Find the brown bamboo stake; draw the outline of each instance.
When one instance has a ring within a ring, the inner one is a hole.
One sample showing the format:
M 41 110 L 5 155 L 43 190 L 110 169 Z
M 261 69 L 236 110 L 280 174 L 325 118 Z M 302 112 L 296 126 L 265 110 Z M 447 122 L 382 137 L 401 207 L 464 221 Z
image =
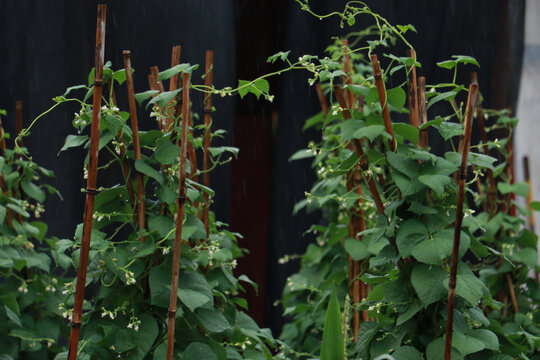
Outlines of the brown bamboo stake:
M 456 281 L 459 258 L 459 249 L 461 232 L 461 228 L 463 217 L 463 207 L 465 186 L 465 182 L 467 174 L 467 169 L 471 132 L 478 87 L 477 83 L 472 83 L 469 87 L 469 91 L 467 103 L 467 111 L 465 116 L 464 131 L 464 138 L 461 165 L 459 171 L 459 176 L 456 218 L 454 228 L 454 236 L 452 252 L 448 296 L 448 303 L 447 320 L 445 344 L 444 356 L 444 360 L 451 360 L 451 352 L 455 295 Z
M 198 182 L 198 168 L 196 155 L 195 150 L 192 143 L 188 141 L 188 155 L 190 162 L 190 178 L 195 181 L 193 182 Z M 192 123 L 192 119 L 191 112 L 187 114 L 188 120 L 189 132 L 192 137 L 193 137 Z M 199 205 L 194 206 L 197 208 L 198 206 Z
M 370 176 L 368 172 L 369 168 L 369 164 L 366 156 L 362 148 L 362 142 L 358 139 L 353 139 L 353 148 L 358 156 L 359 160 L 359 164 L 363 171 L 365 176 L 373 198 L 376 205 L 377 210 L 380 214 L 384 214 L 384 208 L 379 192 L 375 183 L 372 176 Z M 346 108 L 346 101 L 342 90 L 337 84 L 334 88 L 335 93 L 341 108 L 343 109 L 342 113 L 346 121 L 347 120 L 351 119 L 350 112 Z
M 163 84 L 159 79 L 159 70 L 158 66 L 152 66 L 150 67 L 151 75 L 153 76 L 155 84 L 157 84 L 157 88 L 160 92 L 161 93 L 165 91 L 164 88 Z
M 184 207 L 186 199 L 186 189 L 185 185 L 186 177 L 186 166 L 188 134 L 188 116 L 185 115 L 190 113 L 189 87 L 190 73 L 183 73 L 183 111 L 181 141 L 180 167 L 178 196 L 177 203 L 177 210 L 176 227 L 174 245 L 171 285 L 170 302 L 168 316 L 167 360 L 173 360 L 175 323 L 175 318 L 177 307 L 177 299 L 178 281 L 182 236 L 182 230 L 184 214 Z
M 528 220 L 529 227 L 530 231 L 534 232 L 535 224 L 534 212 L 533 211 L 531 207 L 531 204 L 533 201 L 532 180 L 531 179 L 529 165 L 529 159 L 528 155 L 523 157 L 523 162 L 524 174 L 525 180 L 529 186 L 529 191 L 527 199 L 527 207 L 530 213 Z
M 408 96 L 409 118 L 409 123 L 418 129 L 420 125 L 419 115 L 418 100 L 418 87 L 416 73 L 416 68 L 413 64 L 409 72 L 408 85 Z M 414 49 L 409 49 L 409 56 L 416 61 L 416 55 Z
M 210 157 L 209 148 L 211 144 L 212 105 L 212 93 L 205 94 L 204 103 L 204 118 L 205 132 L 203 142 L 203 185 L 209 188 L 210 180 L 210 176 L 209 172 L 210 166 Z M 214 53 L 211 49 L 206 51 L 205 78 L 205 86 L 210 89 L 213 85 L 213 71 Z M 209 194 L 205 192 L 204 196 L 203 221 L 207 235 L 209 234 L 209 215 L 210 199 Z
M 350 50 L 348 47 L 349 44 L 347 39 L 343 39 L 342 42 L 345 51 L 344 56 L 344 71 L 347 75 L 343 77 L 343 84 L 348 85 L 352 85 L 351 68 Z M 354 100 L 354 95 L 348 88 L 344 90 L 345 94 L 345 97 L 347 101 L 348 107 L 352 109 Z
M 426 77 L 419 77 L 417 83 L 418 81 L 418 103 L 419 121 L 420 125 L 424 125 L 427 121 L 426 98 L 425 96 L 426 92 Z M 420 130 L 419 137 L 419 146 L 422 148 L 428 148 L 428 136 L 427 129 L 425 128 Z
M 514 313 L 517 314 L 519 310 L 519 308 L 517 300 L 513 282 L 510 273 L 506 273 L 506 277 L 509 289 L 511 302 L 512 302 Z
M 175 45 L 177 46 L 173 46 L 172 50 L 171 61 L 171 69 L 175 66 L 179 65 L 180 61 L 181 50 L 181 46 L 179 45 Z M 172 91 L 177 90 L 178 86 L 178 74 L 171 77 L 169 83 L 169 91 Z
M 390 150 L 393 151 L 395 150 L 396 144 L 387 102 L 386 92 L 384 83 L 382 79 L 382 75 L 379 64 L 377 56 L 375 54 L 371 56 L 372 65 L 380 102 L 383 114 L 383 117 L 385 128 L 388 134 L 390 134 L 391 138 L 389 141 Z
M 316 86 L 316 90 L 317 94 L 321 107 L 324 117 L 326 117 L 327 116 L 329 111 L 328 106 L 324 93 L 320 84 L 321 83 L 317 83 Z
M 90 242 L 91 237 L 94 203 L 96 191 L 99 142 L 100 128 L 103 64 L 104 60 L 105 38 L 106 5 L 98 5 L 96 36 L 94 89 L 93 100 L 91 134 L 88 173 L 86 192 L 86 201 L 79 262 L 77 274 L 76 289 L 72 317 L 72 321 L 69 345 L 68 360 L 76 360 L 77 354 L 79 335 L 82 317 L 82 309 L 84 297 Z
M 507 141 L 506 147 L 508 155 L 507 162 L 507 168 L 506 170 L 509 181 L 512 186 L 515 182 L 515 171 L 514 160 L 513 141 L 513 137 L 510 133 Z M 515 217 L 517 213 L 515 203 L 514 205 L 515 197 L 515 193 L 511 192 L 508 197 L 509 207 L 509 215 Z
M 123 51 L 124 62 L 126 73 L 126 81 L 130 114 L 130 122 L 133 135 L 134 159 L 136 161 L 141 159 L 141 154 L 139 138 L 138 122 L 133 80 L 131 63 L 129 50 Z M 146 228 L 144 190 L 143 178 L 140 172 L 136 171 L 137 185 L 137 203 L 138 225 L 140 232 Z M 145 237 L 141 236 L 140 240 L 141 242 L 145 241 Z

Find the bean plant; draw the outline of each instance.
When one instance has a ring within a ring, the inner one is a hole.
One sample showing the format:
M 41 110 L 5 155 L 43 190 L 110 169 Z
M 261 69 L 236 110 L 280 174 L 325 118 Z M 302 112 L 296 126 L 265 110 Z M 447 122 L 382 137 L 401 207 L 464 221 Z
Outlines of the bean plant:
M 282 301 L 284 313 L 291 320 L 284 327 L 280 338 L 291 346 L 297 358 L 312 358 L 325 352 L 323 333 L 328 303 L 335 285 L 343 310 L 342 334 L 346 339 L 346 356 L 356 359 L 372 359 L 389 355 L 396 359 L 443 359 L 450 260 L 456 215 L 457 171 L 460 164 L 460 138 L 464 132 L 466 86 L 456 83 L 457 73 L 465 65 L 480 67 L 474 58 L 459 55 L 437 65 L 450 73 L 451 82 L 425 86 L 429 118 L 418 127 L 401 121 L 409 111 L 406 105 L 406 94 L 412 68 L 422 66 L 415 57 L 401 57 L 388 52 L 398 41 L 410 46 L 403 37 L 406 31 L 415 30 L 412 26 L 392 26 L 377 15 L 372 15 L 376 21 L 376 28 L 349 36 L 349 47 L 339 41 L 328 48 L 328 56 L 324 58 L 306 55 L 301 58 L 307 68 L 315 69 L 310 84 L 321 83 L 325 97 L 331 100 L 327 114 L 323 111 L 306 121 L 304 129 L 315 128 L 321 130 L 321 140 L 294 154 L 290 161 L 311 158 L 318 180 L 293 210 L 320 211 L 325 221 L 308 229 L 317 239 L 300 258 L 300 271 L 288 278 Z M 531 269 L 537 271 L 537 236 L 525 228 L 525 222 L 508 209 L 515 207 L 525 216 L 530 211 L 520 207 L 508 194 L 526 197 L 529 190 L 525 183 L 515 183 L 508 172 L 510 159 L 506 144 L 518 119 L 509 117 L 506 111 L 483 110 L 491 130 L 503 131 L 508 138 L 473 146 L 468 160 L 470 165 L 464 223 L 461 234 L 453 334 L 452 358 L 489 359 L 538 358 L 540 323 L 538 282 L 529 277 Z M 373 53 L 381 54 L 388 64 L 382 72 L 383 81 L 398 85 L 385 90 L 387 103 L 381 104 L 370 59 Z M 350 2 L 344 13 L 333 13 L 353 25 L 354 15 L 370 11 L 358 2 Z M 350 294 L 355 280 L 360 280 L 369 293 L 356 303 Z M 477 183 L 481 184 L 479 190 L 495 199 L 493 212 L 481 212 L 482 202 L 488 202 L 475 189 Z M 392 123 L 393 137 L 385 127 L 382 105 L 387 105 L 394 119 L 402 119 Z M 336 100 L 335 84 L 355 100 L 344 105 Z M 356 334 L 350 323 L 355 312 L 362 312 L 365 317 Z M 443 152 L 436 152 L 421 143 L 425 131 Z M 490 171 L 497 183 L 498 192 L 494 194 L 484 186 Z M 365 223 L 365 230 L 351 233 L 351 227 L 360 215 Z M 358 262 L 360 270 L 357 278 L 350 279 L 350 263 Z M 378 209 L 370 181 L 374 182 L 384 210 Z M 364 156 L 360 158 L 351 145 L 362 143 Z M 514 291 L 518 306 L 513 308 L 509 299 Z M 346 67 L 346 55 L 353 62 L 349 73 Z M 317 16 L 305 2 L 303 8 Z

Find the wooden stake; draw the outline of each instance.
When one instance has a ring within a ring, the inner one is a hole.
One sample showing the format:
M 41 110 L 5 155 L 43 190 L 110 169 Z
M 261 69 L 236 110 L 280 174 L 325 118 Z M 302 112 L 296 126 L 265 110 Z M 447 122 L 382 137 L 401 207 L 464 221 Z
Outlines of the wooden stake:
M 418 103 L 419 121 L 423 126 L 427 121 L 426 98 L 425 96 L 426 90 L 426 77 L 418 77 Z M 428 148 L 428 136 L 427 129 L 425 128 L 420 130 L 419 139 L 419 146 L 422 148 Z
M 190 113 L 189 87 L 190 73 L 183 73 L 183 111 L 181 139 L 180 169 L 177 205 L 177 213 L 174 246 L 172 269 L 171 288 L 168 318 L 167 349 L 167 353 L 166 360 L 173 360 L 175 322 L 175 318 L 177 307 L 178 278 L 182 238 L 182 230 L 184 214 L 184 209 L 186 198 L 186 189 L 185 185 L 186 177 L 186 166 L 188 134 L 188 116 L 185 115 Z
M 368 172 L 369 168 L 369 163 L 365 154 L 363 150 L 361 141 L 358 139 L 353 139 L 353 148 L 358 156 L 359 160 L 359 164 L 363 171 L 365 176 L 373 198 L 376 205 L 377 210 L 380 214 L 384 214 L 384 208 L 379 192 L 375 183 L 372 176 L 370 176 Z M 351 119 L 350 112 L 346 108 L 346 101 L 342 89 L 336 85 L 334 89 L 336 96 L 341 107 L 343 108 L 342 113 L 346 121 L 347 120 Z
M 204 100 L 204 118 L 205 132 L 203 142 L 203 185 L 209 188 L 210 182 L 210 176 L 209 172 L 210 166 L 210 157 L 209 148 L 211 144 L 212 107 L 212 93 L 206 93 Z M 206 51 L 205 78 L 205 85 L 208 89 L 213 86 L 213 71 L 214 53 L 211 49 Z M 205 201 L 203 211 L 203 221 L 207 235 L 209 234 L 209 218 L 210 196 L 205 191 L 204 196 Z
M 511 301 L 513 306 L 514 313 L 517 314 L 519 310 L 519 309 L 515 292 L 514 286 L 510 272 L 505 274 L 506 276 L 507 282 L 510 294 Z
M 496 214 L 497 210 L 496 195 L 497 197 L 497 190 L 492 170 L 488 168 L 486 172 L 488 176 L 489 191 L 487 197 L 490 210 L 492 215 Z M 477 118 L 480 131 L 481 138 L 483 143 L 482 149 L 485 155 L 490 156 L 490 153 L 488 145 L 488 140 L 487 135 L 485 129 L 485 124 L 482 110 L 481 106 L 477 106 Z
M 389 141 L 390 150 L 393 151 L 395 150 L 396 144 L 387 102 L 386 92 L 377 56 L 372 54 L 371 58 L 374 76 L 376 83 L 377 88 L 381 106 L 383 114 L 383 117 L 385 128 L 388 134 L 390 134 L 391 138 Z
M 352 81 L 351 72 L 352 72 L 350 55 L 350 50 L 348 47 L 349 44 L 347 39 L 343 39 L 342 42 L 345 51 L 344 56 L 344 71 L 347 75 L 342 78 L 344 85 L 352 85 Z M 349 109 L 353 109 L 354 95 L 348 88 L 344 91 L 345 95 Z
M 469 91 L 467 103 L 467 111 L 465 116 L 464 129 L 464 138 L 461 165 L 459 171 L 459 176 L 456 218 L 454 228 L 454 236 L 452 252 L 448 296 L 448 303 L 447 320 L 445 344 L 444 356 L 444 360 L 451 360 L 451 355 L 452 336 L 455 298 L 455 294 L 457 271 L 459 259 L 459 249 L 461 232 L 461 228 L 463 217 L 463 206 L 464 200 L 465 182 L 467 174 L 467 169 L 470 141 L 473 118 L 473 114 L 477 97 L 477 92 L 478 88 L 477 83 L 472 83 L 469 87 Z
M 132 132 L 134 152 L 134 157 L 136 161 L 141 159 L 141 154 L 138 129 L 138 122 L 134 89 L 134 84 L 132 74 L 132 70 L 129 50 L 123 51 L 124 62 L 126 73 L 126 81 L 128 96 L 130 115 L 130 121 Z M 137 183 L 137 203 L 138 225 L 140 232 L 146 228 L 145 210 L 144 189 L 143 178 L 142 174 L 137 171 L 136 173 Z M 140 240 L 141 242 L 145 241 L 145 237 L 141 236 Z
M 181 47 L 180 45 L 175 45 L 177 46 L 173 46 L 172 50 L 171 63 L 171 68 L 172 68 L 180 63 Z M 169 81 L 169 91 L 172 91 L 177 90 L 178 86 L 178 74 L 173 76 L 172 76 Z
M 82 317 L 82 308 L 83 304 L 85 287 L 93 217 L 94 203 L 96 192 L 98 158 L 100 127 L 103 65 L 104 61 L 105 35 L 106 5 L 98 5 L 96 36 L 94 89 L 93 100 L 91 134 L 87 184 L 86 189 L 86 201 L 80 253 L 77 277 L 75 297 L 72 316 L 72 321 L 69 345 L 68 360 L 75 360 L 77 357 L 79 335 Z
M 416 73 L 416 68 L 413 64 L 409 72 L 408 85 L 408 94 L 409 116 L 409 120 L 410 124 L 414 126 L 418 129 L 420 125 L 419 115 L 418 98 L 418 89 Z M 414 49 L 409 49 L 409 56 L 416 61 L 416 55 Z
M 326 117 L 327 116 L 329 111 L 328 109 L 328 105 L 321 86 L 320 83 L 317 83 L 316 86 L 316 90 L 317 94 L 321 107 L 324 117 Z
M 530 231 L 534 232 L 535 224 L 534 212 L 533 211 L 531 207 L 531 204 L 533 201 L 532 180 L 531 179 L 529 167 L 529 160 L 528 156 L 524 156 L 523 158 L 523 162 L 524 174 L 525 180 L 529 186 L 529 191 L 527 199 L 527 207 L 530 213 L 528 220 L 528 223 Z

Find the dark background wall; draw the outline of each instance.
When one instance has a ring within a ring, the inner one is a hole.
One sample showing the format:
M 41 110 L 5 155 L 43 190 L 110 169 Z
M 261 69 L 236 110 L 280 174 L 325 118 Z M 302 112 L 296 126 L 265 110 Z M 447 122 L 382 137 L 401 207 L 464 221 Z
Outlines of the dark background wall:
M 260 284 L 259 295 L 248 291 L 251 310 L 258 322 L 278 330 L 282 324 L 281 309 L 272 305 L 280 296 L 286 277 L 298 267 L 297 262 L 279 266 L 276 260 L 286 254 L 301 253 L 311 239 L 301 235 L 310 224 L 320 220 L 318 214 L 291 216 L 292 209 L 315 179 L 307 161 L 288 164 L 288 157 L 318 135 L 301 131 L 303 120 L 319 111 L 319 104 L 304 72 L 288 73 L 270 80 L 271 92 L 277 96 L 274 102 L 256 101 L 252 95 L 242 99 L 215 97 L 216 112 L 214 119 L 215 127 L 229 130 L 229 136 L 224 142 L 241 148 L 239 159 L 215 172 L 211 181 L 216 193 L 214 208 L 219 219 L 230 222 L 232 229 L 245 235 L 241 245 L 249 249 L 252 254 L 239 263 L 239 272 L 245 272 Z M 121 53 L 125 48 L 132 51 L 136 92 L 148 90 L 146 76 L 149 66 L 157 65 L 162 69 L 169 67 L 171 46 L 182 44 L 181 62 L 204 64 L 205 49 L 215 50 L 215 83 L 217 87 L 234 86 L 238 79 L 248 79 L 279 68 L 266 63 L 266 57 L 282 50 L 290 50 L 293 59 L 305 54 L 321 55 L 333 36 L 344 35 L 336 19 L 321 21 L 301 11 L 293 0 L 178 0 L 174 1 L 112 0 L 99 2 L 108 4 L 106 48 L 106 59 L 111 60 L 114 68 L 123 68 Z M 53 104 L 51 98 L 64 92 L 67 87 L 86 82 L 88 71 L 92 67 L 97 1 L 48 0 L 40 1 L 0 0 L 0 107 L 10 112 L 8 118 L 3 120 L 6 131 L 14 133 L 14 101 L 22 100 L 25 125 Z M 441 1 L 419 0 L 371 1 L 366 3 L 394 24 L 413 24 L 419 32 L 408 36 L 422 65 L 419 74 L 427 77 L 428 83 L 446 81 L 451 75 L 434 64 L 457 54 L 474 56 L 480 63 L 479 81 L 487 106 L 500 107 L 514 106 L 516 102 L 523 47 L 523 26 L 525 6 L 523 0 L 453 0 Z M 54 197 L 47 200 L 44 220 L 49 224 L 50 234 L 62 237 L 72 237 L 75 226 L 82 220 L 83 202 L 82 153 L 75 151 L 56 155 L 71 128 L 72 114 L 77 108 L 67 105 L 57 109 L 38 123 L 25 142 L 36 162 L 57 172 L 53 183 L 62 193 L 64 201 Z M 309 3 L 316 12 L 321 13 L 342 9 L 346 0 L 313 0 Z M 139 110 L 142 130 L 155 129 L 155 123 Z M 371 24 L 371 19 L 362 16 L 351 31 Z M 470 69 L 463 69 L 458 80 L 467 85 Z M 121 106 L 127 104 L 125 90 L 121 89 L 117 94 Z M 194 95 L 194 110 L 201 110 L 201 98 Z M 103 183 L 117 180 L 100 178 Z M 202 70 L 195 74 L 195 81 L 202 74 Z

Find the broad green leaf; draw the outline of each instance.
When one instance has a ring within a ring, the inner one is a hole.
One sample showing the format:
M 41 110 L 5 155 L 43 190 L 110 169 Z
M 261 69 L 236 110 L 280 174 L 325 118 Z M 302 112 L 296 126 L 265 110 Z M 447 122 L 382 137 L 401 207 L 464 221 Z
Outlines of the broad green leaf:
M 529 190 L 529 185 L 525 182 L 517 182 L 513 184 L 499 182 L 497 185 L 498 190 L 502 193 L 501 194 L 515 193 L 515 194 L 523 197 L 527 197 L 530 189 Z
M 466 355 L 474 353 L 482 350 L 486 347 L 483 342 L 473 337 L 463 334 L 459 332 L 454 332 L 452 339 L 452 347 L 458 350 L 462 355 Z
M 68 148 L 77 147 L 83 145 L 88 140 L 88 136 L 86 135 L 68 135 L 65 140 L 65 142 L 63 146 L 58 153 L 58 154 L 63 151 L 67 150 Z
M 290 51 L 286 51 L 286 52 L 281 51 L 277 53 L 269 57 L 268 56 L 267 62 L 274 63 L 279 57 L 281 60 L 282 61 L 286 61 L 286 60 L 290 53 Z
M 444 360 L 444 352 L 445 340 L 443 336 L 434 340 L 426 346 L 426 360 Z M 459 353 L 459 351 L 452 346 L 451 356 L 451 360 L 463 360 L 463 355 Z
M 21 184 L 22 189 L 26 195 L 36 200 L 40 203 L 44 202 L 46 197 L 45 192 L 39 187 L 33 183 L 29 181 L 22 181 Z
M 174 99 L 182 89 L 181 88 L 173 91 L 166 91 L 161 93 L 148 102 L 146 108 L 152 104 L 156 104 L 160 107 L 163 107 Z
M 416 315 L 423 307 L 422 303 L 416 300 L 412 303 L 411 303 L 406 311 L 398 316 L 396 323 L 396 325 L 400 325 L 404 323 Z
M 129 354 L 126 358 L 128 360 L 143 360 L 150 351 L 158 335 L 158 326 L 157 322 L 153 316 L 148 313 L 142 313 L 139 317 L 140 323 L 138 331 L 133 331 L 131 335 L 136 346 Z
M 389 134 L 385 132 L 385 127 L 382 125 L 369 125 L 371 126 L 366 126 L 359 129 L 354 132 L 353 137 L 354 138 L 360 139 L 365 137 L 372 141 L 379 136 L 383 136 L 387 138 L 391 138 Z
M 540 202 L 538 201 L 534 201 L 532 202 L 531 203 L 531 209 L 534 211 L 540 211 Z
M 181 302 L 192 311 L 202 307 L 213 307 L 213 296 L 211 288 L 204 276 L 199 273 L 191 271 L 180 272 L 179 279 L 178 295 Z
M 208 150 L 213 157 L 216 157 L 226 152 L 228 152 L 232 154 L 235 158 L 238 156 L 239 150 L 238 148 L 229 146 L 221 146 L 219 147 L 209 147 Z
M 182 63 L 184 64 L 179 64 L 169 69 L 163 71 L 159 73 L 158 77 L 159 81 L 160 81 L 166 80 L 182 72 L 190 73 L 198 68 L 198 65 L 194 65 L 192 66 L 188 63 Z
M 411 143 L 416 144 L 418 143 L 419 134 L 419 130 L 413 126 L 409 124 L 403 123 L 396 123 L 394 124 L 393 125 L 393 129 L 395 133 L 410 141 Z
M 197 312 L 197 317 L 204 329 L 211 333 L 220 333 L 230 329 L 231 326 L 227 320 L 223 315 L 218 309 L 210 309 L 200 308 Z
M 135 167 L 137 171 L 143 174 L 153 178 L 161 184 L 164 180 L 164 178 L 162 174 L 153 168 L 149 165 L 147 163 L 144 159 L 140 159 L 135 161 Z
M 455 136 L 459 136 L 463 134 L 463 127 L 462 125 L 458 123 L 448 122 L 444 121 L 446 122 L 442 122 L 439 126 L 434 126 L 439 130 L 439 134 L 443 137 L 444 140 L 448 140 Z
M 360 326 L 356 346 L 358 353 L 361 358 L 367 358 L 369 353 L 369 347 L 371 342 L 378 332 L 381 327 L 380 325 L 371 321 L 366 322 L 361 322 Z
M 443 100 L 445 100 L 451 102 L 459 92 L 462 88 L 460 86 L 460 88 L 439 94 L 429 100 L 426 109 L 428 109 L 435 104 Z
M 171 218 L 160 215 L 157 216 L 150 216 L 148 219 L 148 230 L 157 232 L 157 233 L 160 238 L 164 238 L 168 233 L 169 235 L 171 230 L 175 228 L 175 224 Z M 174 232 L 169 236 L 174 238 Z
M 418 243 L 427 239 L 429 235 L 427 230 L 423 224 L 419 221 L 415 219 L 408 219 L 401 224 L 398 230 L 396 238 L 396 242 L 399 252 L 402 257 L 407 257 L 412 255 L 412 250 Z
M 126 70 L 124 69 L 120 69 L 122 70 L 115 71 L 113 75 L 113 79 L 120 85 L 124 83 L 126 79 Z M 133 68 L 132 70 L 132 74 L 134 72 Z
M 494 168 L 493 163 L 497 161 L 498 160 L 490 156 L 484 155 L 486 154 L 475 153 L 471 152 L 469 155 L 469 162 L 477 166 L 494 170 Z
M 178 162 L 178 158 L 180 157 L 181 148 L 174 144 L 170 140 L 166 139 L 162 139 L 159 143 L 154 153 L 155 159 L 161 164 L 165 165 L 169 165 Z
M 394 359 L 405 360 L 423 360 L 423 357 L 421 353 L 415 348 L 411 346 L 400 346 L 396 351 L 391 354 Z
M 263 79 L 258 79 L 254 81 L 250 81 L 240 80 L 239 79 L 238 92 L 242 99 L 246 95 L 251 92 L 258 98 L 263 94 L 268 94 L 269 89 L 269 85 L 267 80 Z
M 191 342 L 187 347 L 183 354 L 182 360 L 183 359 L 206 360 L 218 360 L 217 356 L 207 344 L 198 342 Z
M 347 120 L 341 124 L 341 129 L 340 136 L 341 134 L 342 141 L 348 141 L 354 138 L 355 138 L 355 132 L 361 129 L 365 126 L 365 122 L 360 120 L 348 119 L 350 120 Z
M 440 265 L 444 259 L 450 257 L 453 245 L 454 229 L 444 229 L 435 233 L 423 241 L 414 246 L 412 250 L 412 255 L 419 261 L 427 264 Z M 459 256 L 461 257 L 469 247 L 470 243 L 470 239 L 462 230 L 460 238 Z
M 407 158 L 401 154 L 388 151 L 386 155 L 388 161 L 392 167 L 408 177 L 408 178 L 413 179 L 417 178 L 420 174 L 418 162 L 411 159 Z
M 68 87 L 65 92 L 62 96 L 65 98 L 66 97 L 73 91 L 81 89 L 88 89 L 88 86 L 84 85 L 75 85 L 77 86 Z
M 341 326 L 341 316 L 339 304 L 337 298 L 336 290 L 334 287 L 326 313 L 326 317 L 321 347 L 320 360 L 345 360 L 344 351 L 344 341 Z
M 487 294 L 488 291 L 485 285 L 470 269 L 467 264 L 463 263 L 458 263 L 458 270 L 456 280 L 456 295 L 461 297 L 468 301 L 471 305 L 476 306 L 481 299 L 484 294 Z M 444 285 L 447 289 L 449 280 L 447 278 L 444 282 Z
M 474 338 L 480 341 L 484 344 L 485 348 L 491 350 L 495 351 L 499 351 L 499 341 L 497 335 L 491 331 L 486 329 L 476 329 L 468 332 L 466 336 Z
M 424 264 L 417 264 L 413 269 L 411 275 L 411 282 L 419 298 L 425 307 L 446 297 L 448 292 L 443 284 L 444 280 L 448 278 L 448 274 L 444 270 L 437 266 L 431 266 Z
M 347 252 L 353 259 L 353 260 L 358 261 L 367 257 L 371 255 L 366 246 L 361 240 L 351 238 L 347 238 L 344 243 L 344 247 Z
M 142 103 L 153 96 L 157 94 L 159 94 L 159 90 L 151 90 L 135 94 L 135 98 L 139 105 L 142 106 Z
M 431 188 L 439 197 L 444 193 L 444 187 L 452 182 L 451 178 L 445 175 L 434 174 L 432 175 L 420 175 L 418 178 L 419 181 L 424 184 Z
M 396 87 L 387 91 L 387 102 L 398 110 L 402 108 L 405 104 L 406 98 L 406 94 L 404 90 L 400 87 Z
M 168 308 L 169 304 L 170 295 L 171 289 L 171 273 L 163 268 L 161 267 L 154 267 L 150 270 L 149 279 L 149 284 L 151 296 L 151 305 L 158 306 L 164 308 Z
M 107 128 L 111 133 L 116 134 L 121 130 L 123 126 L 123 122 L 120 117 L 115 115 L 111 115 L 106 113 L 102 117 L 103 120 L 106 124 Z
M 397 171 L 392 171 L 391 174 L 392 179 L 394 180 L 400 191 L 403 197 L 408 196 L 418 193 L 427 187 L 423 184 L 416 178 L 411 179 Z
M 206 295 L 196 291 L 189 289 L 178 289 L 178 295 L 182 303 L 192 311 L 208 303 L 209 303 L 210 299 Z

